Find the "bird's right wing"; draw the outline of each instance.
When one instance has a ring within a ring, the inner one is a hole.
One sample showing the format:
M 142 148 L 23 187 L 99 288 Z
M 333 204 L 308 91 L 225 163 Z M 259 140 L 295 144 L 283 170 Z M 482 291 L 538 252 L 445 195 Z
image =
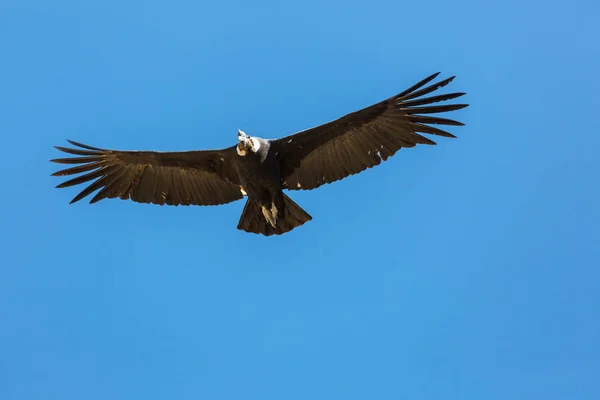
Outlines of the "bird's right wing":
M 95 180 L 76 196 L 70 203 L 78 201 L 99 189 L 98 193 L 91 199 L 90 204 L 105 198 L 119 198 L 125 200 L 130 199 L 136 202 L 173 205 L 219 205 L 242 199 L 242 195 L 234 165 L 235 147 L 219 150 L 176 152 L 130 151 L 107 150 L 89 146 L 68 140 L 70 143 L 80 148 L 67 148 L 55 146 L 58 150 L 83 157 L 60 158 L 51 160 L 56 163 L 80 165 L 54 172 L 52 176 L 65 176 L 86 173 L 57 185 L 58 188 L 68 187 Z

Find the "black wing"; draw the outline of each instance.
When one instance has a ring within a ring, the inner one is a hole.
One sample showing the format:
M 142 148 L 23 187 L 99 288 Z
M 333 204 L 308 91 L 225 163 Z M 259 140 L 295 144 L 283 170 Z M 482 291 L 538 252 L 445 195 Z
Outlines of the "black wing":
M 242 195 L 233 164 L 235 147 L 221 150 L 176 152 L 132 151 L 119 151 L 102 149 L 85 145 L 69 140 L 69 142 L 80 148 L 67 148 L 55 146 L 58 150 L 83 157 L 77 157 L 54 159 L 50 161 L 62 164 L 81 164 L 76 166 L 53 173 L 53 177 L 86 173 L 58 185 L 59 189 L 95 180 L 73 199 L 71 203 L 78 201 L 99 189 L 101 190 L 91 199 L 90 204 L 105 198 L 131 199 L 135 202 L 174 205 L 219 205 L 242 199 Z
M 422 97 L 450 83 L 454 76 L 419 90 L 440 74 L 436 73 L 426 78 L 399 94 L 388 99 L 325 124 L 279 139 L 272 141 L 274 147 L 279 154 L 285 187 L 290 190 L 310 190 L 360 172 L 379 164 L 394 154 L 402 147 L 413 147 L 417 144 L 436 144 L 431 140 L 417 133 L 424 133 L 455 138 L 452 134 L 427 124 L 452 125 L 465 125 L 456 121 L 434 116 L 418 115 L 458 110 L 468 106 L 467 104 L 436 105 L 430 104 L 459 97 L 466 93 L 455 93 L 438 95 L 429 97 Z

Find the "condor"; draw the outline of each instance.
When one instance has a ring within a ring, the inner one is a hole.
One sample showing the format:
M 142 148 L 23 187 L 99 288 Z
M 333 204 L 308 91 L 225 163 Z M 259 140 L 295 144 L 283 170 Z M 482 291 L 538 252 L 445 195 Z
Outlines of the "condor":
M 413 147 L 418 144 L 436 144 L 419 133 L 455 138 L 455 136 L 433 125 L 465 125 L 454 120 L 428 115 L 457 110 L 469 106 L 465 104 L 431 105 L 459 97 L 466 93 L 441 94 L 423 97 L 452 82 L 453 77 L 425 86 L 440 74 L 436 73 L 424 79 L 397 95 L 325 124 L 278 139 L 264 139 L 238 130 L 237 144 L 226 149 L 177 152 L 127 151 L 108 150 L 89 146 L 69 140 L 76 148 L 55 147 L 61 151 L 78 156 L 50 160 L 56 163 L 75 165 L 54 173 L 53 177 L 82 174 L 56 186 L 62 188 L 93 181 L 70 202 L 76 202 L 98 190 L 89 203 L 93 203 L 106 198 L 130 199 L 136 202 L 173 205 L 221 205 L 248 197 L 237 227 L 244 231 L 268 236 L 286 233 L 313 218 L 285 194 L 283 190 L 309 190 L 344 178 L 380 164 L 402 148 Z

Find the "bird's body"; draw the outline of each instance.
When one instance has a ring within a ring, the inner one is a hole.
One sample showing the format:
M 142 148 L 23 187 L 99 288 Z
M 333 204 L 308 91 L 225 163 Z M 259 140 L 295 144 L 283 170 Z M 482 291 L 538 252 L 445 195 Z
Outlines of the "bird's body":
M 250 200 L 260 208 L 263 215 L 272 226 L 276 228 L 276 221 L 279 213 L 285 212 L 285 206 L 283 190 L 283 179 L 277 157 L 271 149 L 271 141 L 256 137 L 251 138 L 255 144 L 255 149 L 250 148 L 248 151 L 240 150 L 239 145 L 237 151 L 239 156 L 234 160 L 235 167 L 242 191 L 248 196 Z M 239 136 L 245 135 L 245 132 L 238 131 Z
M 241 155 L 235 159 L 235 167 L 241 186 L 250 199 L 262 206 L 270 206 L 273 200 L 277 197 L 281 198 L 283 190 L 281 175 L 279 166 L 276 158 L 270 152 L 270 142 L 261 138 L 256 137 L 252 139 L 260 142 L 260 146 L 256 153 L 252 151 L 247 151 L 242 157 Z
M 468 106 L 464 104 L 434 106 L 430 104 L 459 97 L 465 93 L 455 93 L 426 97 L 421 97 L 448 84 L 454 77 L 420 89 L 439 74 L 434 74 L 393 97 L 325 124 L 283 138 L 270 140 L 248 135 L 238 129 L 238 144 L 225 149 L 178 152 L 132 151 L 107 150 L 68 141 L 79 148 L 56 147 L 62 151 L 80 156 L 51 160 L 58 163 L 79 165 L 56 172 L 55 177 L 84 173 L 56 187 L 69 187 L 96 179 L 72 200 L 72 204 L 99 189 L 91 203 L 107 198 L 131 199 L 135 202 L 174 205 L 220 205 L 248 197 L 238 224 L 238 229 L 263 235 L 282 234 L 308 222 L 312 217 L 285 194 L 283 190 L 310 190 L 357 173 L 381 163 L 404 147 L 413 147 L 417 144 L 436 144 L 418 132 L 454 138 L 450 133 L 429 125 L 464 125 L 459 122 L 443 118 L 418 114 L 427 114 L 457 110 Z

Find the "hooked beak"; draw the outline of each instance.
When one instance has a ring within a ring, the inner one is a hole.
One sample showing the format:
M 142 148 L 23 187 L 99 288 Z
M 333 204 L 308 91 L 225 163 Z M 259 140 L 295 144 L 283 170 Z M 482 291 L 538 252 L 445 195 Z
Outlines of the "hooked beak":
M 241 150 L 248 150 L 251 144 L 249 139 L 247 135 L 242 131 L 238 129 L 238 148 Z

